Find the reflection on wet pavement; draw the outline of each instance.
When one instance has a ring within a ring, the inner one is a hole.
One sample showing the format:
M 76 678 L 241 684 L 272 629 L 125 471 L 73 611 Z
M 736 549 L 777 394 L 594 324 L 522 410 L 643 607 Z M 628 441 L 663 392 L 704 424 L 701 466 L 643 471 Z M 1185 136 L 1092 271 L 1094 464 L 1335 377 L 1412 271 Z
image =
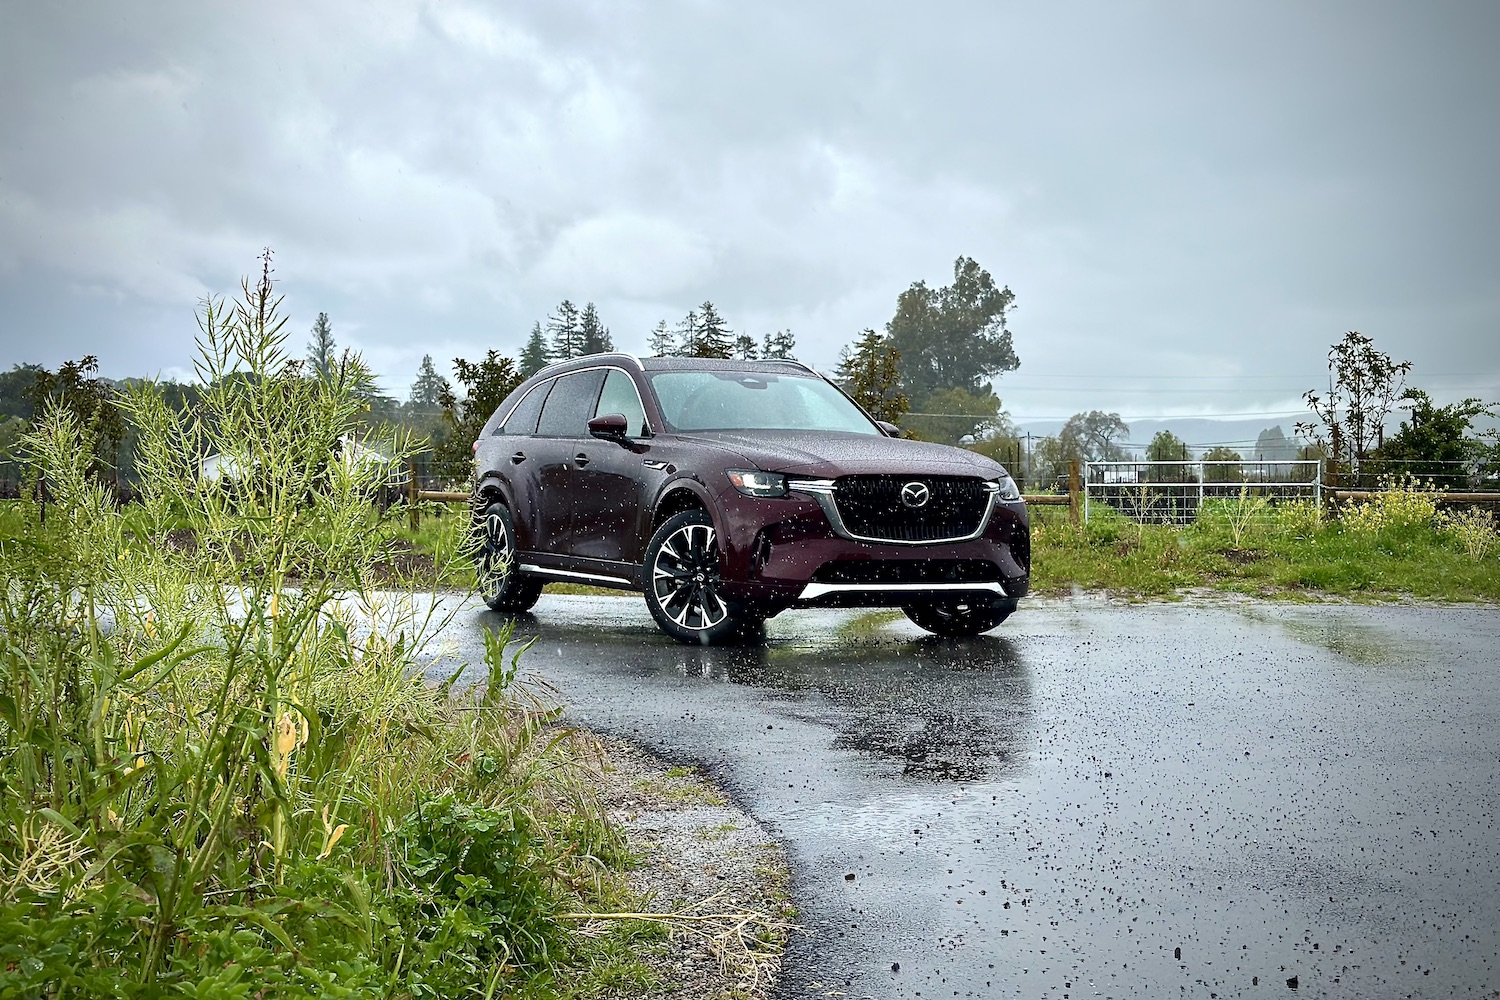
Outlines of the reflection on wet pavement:
M 783 615 L 748 645 L 708 649 L 682 647 L 656 633 L 638 600 L 547 597 L 518 630 L 539 640 L 524 662 L 560 688 L 575 719 L 705 766 L 786 843 L 799 873 L 798 903 L 810 932 L 793 947 L 786 996 L 1242 996 L 1283 989 L 1296 976 L 1300 996 L 1489 996 L 1500 976 L 1500 780 L 1500 615 L 1484 609 L 1356 608 L 1241 609 L 1184 605 L 1125 607 L 1090 601 L 1034 602 L 994 634 L 960 642 L 931 639 L 892 613 L 812 612 Z M 496 615 L 459 616 L 470 650 Z

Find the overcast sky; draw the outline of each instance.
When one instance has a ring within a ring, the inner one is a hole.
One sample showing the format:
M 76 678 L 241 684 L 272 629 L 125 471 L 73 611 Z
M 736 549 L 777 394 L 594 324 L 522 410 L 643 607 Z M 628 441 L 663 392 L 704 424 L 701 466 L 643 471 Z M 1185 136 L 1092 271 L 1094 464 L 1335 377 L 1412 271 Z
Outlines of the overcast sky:
M 1411 380 L 1443 399 L 1500 394 L 1500 3 L 994 3 L 545 2 L 47 3 L 0 0 L 0 366 L 98 355 L 107 376 L 190 373 L 197 300 L 232 291 L 270 245 L 299 351 L 317 311 L 329 312 L 338 344 L 361 350 L 391 394 L 404 397 L 422 356 L 476 358 L 492 346 L 512 355 L 560 298 L 596 302 L 621 349 L 643 350 L 649 328 L 711 298 L 738 333 L 792 329 L 802 359 L 828 369 L 863 326 L 882 327 L 910 282 L 947 283 L 955 256 L 971 255 L 1018 295 L 1012 326 L 1022 368 L 996 381 L 1007 410 L 1023 421 L 1101 407 L 1133 418 L 1210 413 L 1276 420 L 1326 377 L 1326 350 L 1349 328 L 1415 364 Z

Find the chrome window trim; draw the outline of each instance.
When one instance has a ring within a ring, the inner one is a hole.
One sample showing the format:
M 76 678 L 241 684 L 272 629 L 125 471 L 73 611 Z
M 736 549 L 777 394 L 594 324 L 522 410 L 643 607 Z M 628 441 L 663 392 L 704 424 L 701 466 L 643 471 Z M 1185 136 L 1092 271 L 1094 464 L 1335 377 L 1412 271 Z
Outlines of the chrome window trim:
M 967 535 L 938 539 L 915 541 L 890 539 L 856 534 L 847 527 L 838 511 L 835 499 L 836 485 L 835 480 L 797 480 L 789 478 L 787 482 L 788 492 L 801 492 L 813 496 L 820 506 L 836 534 L 847 539 L 884 545 L 921 546 L 943 545 L 972 541 L 982 536 L 992 518 L 1000 485 L 991 481 L 984 482 L 987 501 L 984 513 L 976 529 Z

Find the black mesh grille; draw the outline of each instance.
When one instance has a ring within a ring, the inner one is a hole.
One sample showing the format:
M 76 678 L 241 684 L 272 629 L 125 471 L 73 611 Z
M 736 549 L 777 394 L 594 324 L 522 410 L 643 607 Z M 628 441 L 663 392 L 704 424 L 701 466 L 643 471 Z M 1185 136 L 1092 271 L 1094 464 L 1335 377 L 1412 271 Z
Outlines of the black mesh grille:
M 854 535 L 897 541 L 922 542 L 969 536 L 978 529 L 988 504 L 988 494 L 980 478 L 954 476 L 847 476 L 836 480 L 835 502 L 846 528 Z M 907 485 L 916 483 L 926 486 L 930 496 L 924 505 L 913 507 L 903 503 L 902 494 Z
M 994 582 L 1000 580 L 999 566 L 984 560 L 950 560 L 912 559 L 908 560 L 837 560 L 825 564 L 812 576 L 815 582 L 834 584 L 917 584 Z

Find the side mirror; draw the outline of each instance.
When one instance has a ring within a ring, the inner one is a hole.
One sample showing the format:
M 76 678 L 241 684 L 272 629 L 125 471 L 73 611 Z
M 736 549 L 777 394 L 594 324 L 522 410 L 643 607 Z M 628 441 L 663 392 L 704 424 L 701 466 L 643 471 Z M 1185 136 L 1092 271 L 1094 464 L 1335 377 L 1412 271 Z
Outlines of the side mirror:
M 877 420 L 876 423 L 888 437 L 901 437 L 901 431 L 897 425 L 883 420 Z
M 612 413 L 594 417 L 588 421 L 588 428 L 591 435 L 595 437 L 607 440 L 623 441 L 627 435 L 627 418 L 621 413 Z

